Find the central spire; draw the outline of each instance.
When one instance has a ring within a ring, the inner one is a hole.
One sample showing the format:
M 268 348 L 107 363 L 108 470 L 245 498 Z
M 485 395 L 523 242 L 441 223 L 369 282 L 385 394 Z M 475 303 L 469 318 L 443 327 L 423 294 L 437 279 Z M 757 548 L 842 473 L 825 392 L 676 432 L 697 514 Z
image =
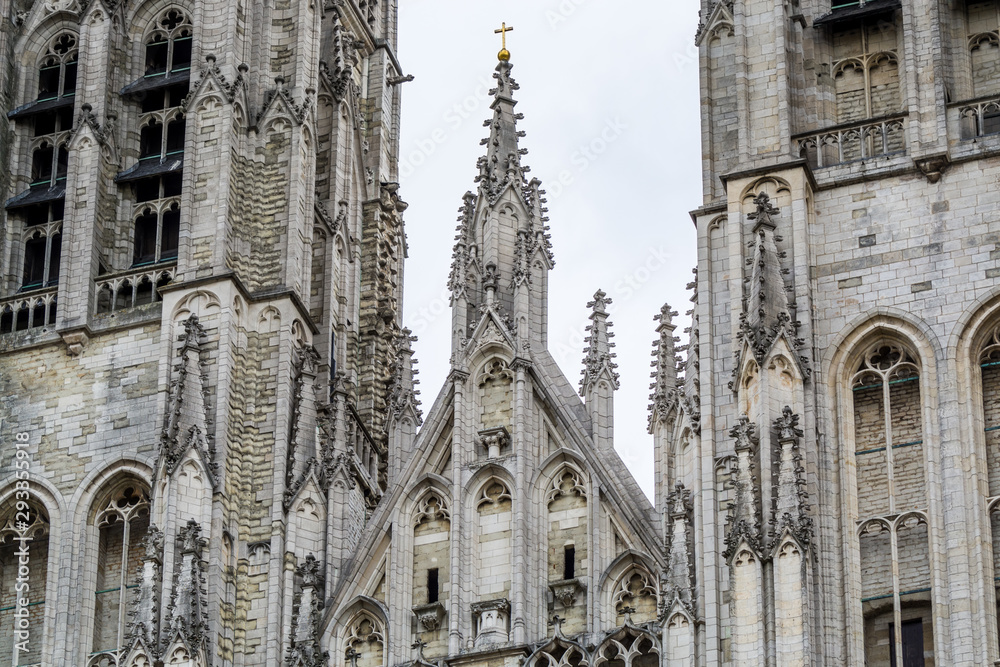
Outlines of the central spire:
M 512 64 L 504 58 L 504 49 L 493 76 L 497 83 L 491 91 L 493 117 L 483 123 L 490 135 L 482 141 L 487 151 L 477 162 L 477 193 L 466 193 L 461 210 L 449 286 L 452 291 L 453 319 L 453 347 L 457 353 L 490 313 L 512 343 L 524 350 L 531 340 L 544 346 L 546 334 L 547 273 L 553 262 L 540 180 L 526 178 L 529 168 L 520 161 L 527 151 L 518 145 L 525 132 L 517 130 L 517 121 L 524 117 L 514 111 L 517 102 L 512 95 L 519 87 L 511 76 Z M 503 34 L 511 29 L 504 24 L 497 32 Z

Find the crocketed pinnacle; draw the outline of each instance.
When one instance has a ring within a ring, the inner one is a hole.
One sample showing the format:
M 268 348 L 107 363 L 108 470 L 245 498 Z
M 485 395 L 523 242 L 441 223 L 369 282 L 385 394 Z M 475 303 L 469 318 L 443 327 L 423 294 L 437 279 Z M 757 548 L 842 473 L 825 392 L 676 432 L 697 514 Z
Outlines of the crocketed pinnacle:
M 655 380 L 651 383 L 649 426 L 651 430 L 653 425 L 667 416 L 678 404 L 678 378 L 677 371 L 680 361 L 677 355 L 676 344 L 680 339 L 673 335 L 676 327 L 672 319 L 678 315 L 668 304 L 664 304 L 659 314 L 653 318 L 659 323 L 656 329 L 658 337 L 653 343 L 652 355 L 655 359 L 649 364 L 654 369 L 650 376 Z
M 611 324 L 608 319 L 607 306 L 613 302 L 601 289 L 594 294 L 594 300 L 588 303 L 587 307 L 593 309 L 590 318 L 592 323 L 585 328 L 589 334 L 585 339 L 587 346 L 585 350 L 583 376 L 581 383 L 581 394 L 586 395 L 588 388 L 601 379 L 607 380 L 613 389 L 619 389 L 619 375 L 615 370 L 618 365 L 614 361 L 616 354 L 611 350 L 615 345 L 610 339 L 614 337 L 614 333 L 610 331 Z

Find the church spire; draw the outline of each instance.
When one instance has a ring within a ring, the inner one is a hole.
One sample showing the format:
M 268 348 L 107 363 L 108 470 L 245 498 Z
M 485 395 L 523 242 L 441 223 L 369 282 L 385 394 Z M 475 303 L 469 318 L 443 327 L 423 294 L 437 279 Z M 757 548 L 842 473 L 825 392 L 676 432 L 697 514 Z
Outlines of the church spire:
M 502 330 L 510 344 L 522 351 L 533 345 L 543 349 L 546 339 L 547 272 L 554 264 L 548 232 L 544 193 L 540 180 L 525 176 L 531 170 L 520 162 L 527 151 L 518 145 L 525 132 L 517 130 L 517 123 L 523 116 L 515 111 L 514 93 L 519 87 L 511 75 L 512 66 L 505 48 L 493 74 L 497 86 L 491 92 L 493 117 L 484 123 L 490 133 L 481 143 L 486 146 L 485 154 L 478 159 L 477 191 L 466 193 L 460 213 L 449 286 L 452 293 L 454 362 L 461 364 L 462 351 L 488 317 Z M 505 24 L 499 33 L 511 30 Z
M 476 179 L 481 193 L 493 199 L 510 183 L 521 189 L 525 184 L 525 175 L 531 168 L 521 165 L 521 156 L 527 154 L 527 149 L 521 149 L 518 144 L 518 138 L 525 136 L 524 132 L 517 129 L 516 121 L 523 118 L 523 114 L 513 112 L 517 102 L 513 96 L 514 91 L 519 90 L 519 86 L 511 75 L 512 65 L 509 61 L 500 60 L 493 75 L 498 84 L 489 92 L 495 98 L 491 104 L 493 119 L 484 122 L 484 126 L 490 128 L 490 134 L 482 143 L 487 146 L 486 154 L 478 160 L 479 175 Z

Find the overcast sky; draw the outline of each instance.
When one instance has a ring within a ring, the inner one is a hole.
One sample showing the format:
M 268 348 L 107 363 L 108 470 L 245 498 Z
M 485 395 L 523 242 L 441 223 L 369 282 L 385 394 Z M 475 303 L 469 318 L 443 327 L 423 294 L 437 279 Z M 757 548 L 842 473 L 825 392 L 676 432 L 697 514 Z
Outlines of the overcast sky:
M 645 492 L 653 496 L 653 449 L 647 426 L 651 342 L 655 336 L 653 317 L 666 301 L 682 315 L 678 333 L 688 324 L 689 294 L 685 289 L 696 261 L 696 238 L 688 212 L 701 204 L 699 112 L 697 54 L 693 41 L 697 23 L 698 0 L 473 0 L 399 0 L 399 58 L 405 72 L 416 77 L 403 87 L 400 194 L 410 204 L 405 216 L 410 253 L 405 268 L 404 322 L 420 337 L 415 347 L 425 413 L 429 409 L 448 373 L 450 313 L 446 286 L 461 195 L 473 188 L 481 139 L 489 133 L 482 123 L 491 116 L 488 94 L 501 40 L 493 32 L 503 21 L 514 27 L 507 44 L 520 90 L 515 94 L 526 135 L 519 144 L 530 151 L 523 161 L 546 188 L 556 265 L 550 276 L 549 348 L 569 380 L 578 387 L 589 301 L 599 287 L 614 299 L 612 320 L 622 384 L 615 401 L 615 446 Z

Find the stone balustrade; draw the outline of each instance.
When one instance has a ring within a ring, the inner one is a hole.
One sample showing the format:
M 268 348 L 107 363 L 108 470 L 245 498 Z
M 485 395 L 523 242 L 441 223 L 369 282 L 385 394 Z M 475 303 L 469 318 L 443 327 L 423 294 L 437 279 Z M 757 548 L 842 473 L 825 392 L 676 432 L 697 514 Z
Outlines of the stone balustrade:
M 812 169 L 820 169 L 849 162 L 901 154 L 906 152 L 905 133 L 905 114 L 874 120 L 870 120 L 836 126 L 820 132 L 795 136 L 800 156 L 805 157 Z

